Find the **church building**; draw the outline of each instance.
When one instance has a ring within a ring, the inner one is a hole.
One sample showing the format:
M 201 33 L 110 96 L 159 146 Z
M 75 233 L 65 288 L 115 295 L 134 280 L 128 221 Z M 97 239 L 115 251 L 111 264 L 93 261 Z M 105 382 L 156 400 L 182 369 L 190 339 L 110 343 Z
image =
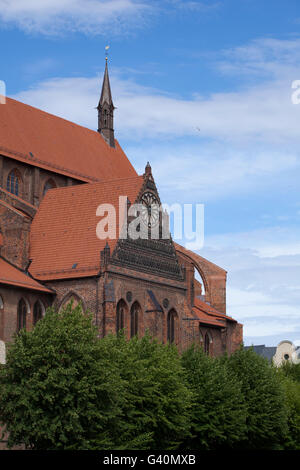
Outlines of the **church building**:
M 75 305 L 81 301 L 83 309 L 92 312 L 100 337 L 124 328 L 128 338 L 136 335 L 141 336 L 147 331 L 164 343 L 174 342 L 181 351 L 193 342 L 201 344 L 207 353 L 215 356 L 225 352 L 232 353 L 242 343 L 242 326 L 226 313 L 226 271 L 208 260 L 161 235 L 155 239 L 120 237 L 102 239 L 96 236 L 96 228 L 100 219 L 96 209 L 102 204 L 109 204 L 115 207 L 119 227 L 125 215 L 120 213 L 119 200 L 126 197 L 125 212 L 138 202 L 145 208 L 144 217 L 147 230 L 155 223 L 161 224 L 161 213 L 155 215 L 151 208 L 161 203 L 151 167 L 147 164 L 143 175 L 138 175 L 114 135 L 114 108 L 106 60 L 102 89 L 98 107 L 98 130 L 92 130 L 6 97 L 6 104 L 0 104 L 0 341 L 2 345 L 10 342 L 14 334 L 23 328 L 30 329 L 43 317 L 48 306 L 54 305 L 57 311 L 73 299 Z

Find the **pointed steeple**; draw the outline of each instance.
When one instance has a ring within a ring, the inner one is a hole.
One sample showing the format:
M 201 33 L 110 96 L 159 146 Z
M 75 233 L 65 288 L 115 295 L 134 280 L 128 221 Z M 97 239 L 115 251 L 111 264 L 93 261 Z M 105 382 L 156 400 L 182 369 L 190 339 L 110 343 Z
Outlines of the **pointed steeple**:
M 106 62 L 104 75 L 101 94 L 98 106 L 97 105 L 98 113 L 98 132 L 104 137 L 107 142 L 111 147 L 115 147 L 114 136 L 114 108 L 111 91 L 108 71 L 107 60 L 106 56 Z

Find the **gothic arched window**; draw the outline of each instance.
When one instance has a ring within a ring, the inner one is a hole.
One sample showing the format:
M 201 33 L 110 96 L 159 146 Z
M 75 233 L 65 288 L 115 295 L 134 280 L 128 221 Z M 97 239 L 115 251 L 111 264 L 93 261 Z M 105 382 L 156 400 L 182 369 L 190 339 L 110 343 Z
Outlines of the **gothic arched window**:
M 20 300 L 18 304 L 17 321 L 17 331 L 19 331 L 24 328 L 26 328 L 26 321 L 27 309 L 27 305 L 24 299 L 20 299 Z
M 60 304 L 59 311 L 60 312 L 65 308 L 69 307 L 68 306 L 68 304 L 72 303 L 72 310 L 78 306 L 80 303 L 83 311 L 86 311 L 86 304 L 83 298 L 80 297 L 79 294 L 74 293 L 76 292 L 69 292 L 63 299 Z
M 167 338 L 168 342 L 172 343 L 175 341 L 176 321 L 177 315 L 175 310 L 171 310 L 168 314 L 167 321 Z
M 125 325 L 125 319 L 126 305 L 124 301 L 122 300 L 120 300 L 117 306 L 116 323 L 116 332 L 118 333 L 119 331 L 124 329 Z
M 9 174 L 7 178 L 7 191 L 18 196 L 20 191 L 20 184 L 21 180 L 18 172 L 16 171 L 18 170 L 12 170 Z
M 37 322 L 43 317 L 44 311 L 44 307 L 41 302 L 42 301 L 38 301 L 40 300 L 36 301 L 34 305 L 33 316 L 33 323 L 35 326 Z
M 204 347 L 204 340 L 203 335 L 200 328 L 200 324 L 199 326 L 199 339 L 201 347 Z
M 209 334 L 207 333 L 205 334 L 204 343 L 204 352 L 208 355 L 209 355 L 211 351 L 211 346 L 210 348 L 211 342 L 211 338 Z
M 45 196 L 45 195 L 49 189 L 57 188 L 56 187 L 56 186 L 55 182 L 51 179 L 47 181 L 44 186 L 43 192 L 43 196 Z
M 139 306 L 138 302 L 136 302 L 132 305 L 130 315 L 130 336 L 133 337 L 137 335 L 138 335 L 139 319 L 140 306 Z

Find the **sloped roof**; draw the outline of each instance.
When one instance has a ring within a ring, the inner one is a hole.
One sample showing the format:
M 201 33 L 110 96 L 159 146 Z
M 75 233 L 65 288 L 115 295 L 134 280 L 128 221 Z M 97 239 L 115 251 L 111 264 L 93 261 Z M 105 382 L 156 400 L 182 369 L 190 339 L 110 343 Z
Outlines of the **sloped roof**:
M 112 204 L 116 209 L 116 232 L 117 238 L 119 233 L 119 196 L 127 196 L 131 203 L 135 202 L 144 182 L 142 175 L 130 178 L 119 179 L 98 183 L 53 189 L 48 191 L 40 206 L 31 226 L 30 249 L 30 258 L 32 262 L 29 269 L 34 278 L 44 280 L 83 277 L 96 275 L 100 269 L 100 253 L 108 242 L 112 253 L 118 239 L 99 239 L 96 235 L 96 227 L 102 217 L 96 215 L 96 210 L 100 204 Z
M 0 105 L 0 154 L 24 162 L 87 182 L 107 180 L 114 178 L 122 178 L 136 176 L 136 172 L 116 140 L 115 148 L 110 147 L 99 133 L 43 111 L 10 98 L 6 98 L 6 104 Z
M 267 347 L 264 345 L 257 345 L 253 346 L 246 346 L 243 348 L 247 349 L 245 350 L 253 348 L 254 352 L 255 352 L 259 355 L 267 359 L 271 362 L 273 357 L 276 353 L 277 347 Z
M 213 307 L 212 306 L 196 297 L 194 301 L 195 306 L 196 308 L 205 312 L 209 315 L 215 316 L 215 317 L 219 318 L 223 318 L 236 322 L 233 318 L 220 312 Z
M 9 263 L 0 256 L 0 284 L 11 285 L 17 287 L 25 288 L 27 289 L 49 293 L 54 293 L 52 291 L 33 279 L 31 277 Z
M 194 301 L 193 314 L 203 323 L 220 327 L 226 327 L 226 321 L 237 322 L 234 319 L 218 311 L 214 308 L 206 303 L 195 297 Z
M 222 328 L 226 327 L 226 321 L 224 320 L 219 320 L 208 315 L 204 312 L 200 311 L 197 310 L 199 309 L 193 309 L 193 312 L 197 319 L 201 321 L 199 322 L 205 324 L 212 326 L 219 327 L 217 328 Z

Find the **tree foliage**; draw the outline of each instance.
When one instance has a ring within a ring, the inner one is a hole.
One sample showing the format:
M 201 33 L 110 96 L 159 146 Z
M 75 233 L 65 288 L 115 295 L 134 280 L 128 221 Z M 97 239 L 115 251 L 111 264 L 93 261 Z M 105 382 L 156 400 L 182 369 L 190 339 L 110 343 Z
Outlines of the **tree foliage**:
M 93 438 L 102 436 L 102 444 L 110 448 L 111 442 L 107 440 L 107 431 L 109 420 L 118 413 L 120 386 L 114 372 L 114 365 L 101 355 L 96 330 L 93 326 L 89 315 L 83 314 L 80 305 L 75 308 L 70 304 L 58 314 L 52 309 L 48 310 L 44 318 L 40 320 L 32 331 L 21 330 L 8 350 L 6 366 L 0 370 L 0 421 L 4 424 L 9 436 L 8 446 L 23 444 L 28 448 L 39 449 L 88 449 Z
M 147 335 L 140 339 L 136 337 L 127 342 L 123 334 L 119 334 L 117 337 L 112 335 L 103 339 L 102 343 L 108 345 L 109 357 L 117 366 L 123 385 L 123 391 L 122 414 L 118 417 L 111 436 L 115 449 L 172 449 L 177 447 L 188 434 L 190 425 L 189 419 L 190 403 L 191 394 L 184 380 L 184 373 L 176 347 L 161 344 Z
M 185 443 L 189 448 L 206 450 L 209 449 L 216 449 L 222 447 L 231 447 L 235 442 L 239 441 L 245 437 L 246 429 L 246 409 L 239 381 L 223 363 L 206 355 L 201 348 L 194 346 L 186 351 L 182 357 L 182 363 L 187 373 L 186 375 L 190 387 L 193 393 L 192 421 L 191 438 Z
M 123 334 L 113 335 L 100 339 L 90 315 L 83 313 L 80 305 L 74 308 L 71 302 L 58 314 L 51 308 L 31 331 L 21 330 L 8 349 L 7 364 L 0 367 L 0 422 L 8 436 L 10 446 L 23 445 L 27 448 L 40 449 L 148 450 L 189 449 L 230 449 L 234 448 L 267 449 L 275 448 L 300 449 L 300 394 L 299 369 L 288 365 L 278 370 L 251 350 L 241 349 L 231 356 L 218 359 L 209 357 L 198 347 L 192 346 L 180 356 L 175 347 L 159 343 L 147 334 L 142 339 L 134 338 L 128 341 Z
M 245 448 L 268 449 L 275 449 L 280 447 L 280 443 L 288 431 L 287 424 L 287 406 L 286 406 L 284 389 L 276 369 L 268 363 L 268 361 L 255 353 L 251 347 L 249 350 L 242 348 L 226 359 L 227 366 L 234 372 L 241 383 L 242 389 L 246 404 L 246 417 L 247 431 L 246 438 L 239 443 L 239 446 Z
M 290 361 L 285 361 L 280 368 L 280 369 L 285 376 L 288 377 L 294 381 L 299 383 L 300 385 L 300 363 L 295 364 Z
M 285 394 L 285 400 L 287 408 L 288 427 L 288 431 L 283 440 L 283 447 L 288 450 L 300 450 L 300 372 L 300 365 L 292 363 L 288 361 L 282 364 L 278 371 L 278 374 L 282 382 Z
M 161 345 L 147 336 L 126 341 L 123 335 L 111 336 L 99 340 L 90 316 L 83 314 L 81 307 L 72 308 L 71 303 L 58 314 L 51 308 L 30 332 L 23 330 L 17 335 L 8 352 L 7 363 L 0 371 L 0 420 L 8 433 L 10 446 L 24 444 L 27 448 L 40 449 L 128 449 L 173 448 L 188 434 L 189 424 L 190 393 L 185 383 L 178 353 L 175 348 Z

